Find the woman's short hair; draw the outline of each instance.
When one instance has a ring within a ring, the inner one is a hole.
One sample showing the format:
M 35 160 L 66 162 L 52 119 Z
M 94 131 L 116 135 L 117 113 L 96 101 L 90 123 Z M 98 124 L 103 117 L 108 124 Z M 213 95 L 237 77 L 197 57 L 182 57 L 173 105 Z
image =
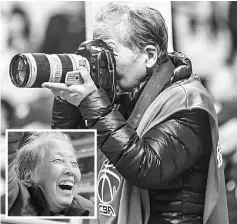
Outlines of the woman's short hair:
M 134 4 L 118 3 L 114 2 L 110 2 L 100 10 L 96 16 L 95 20 L 95 24 L 93 28 L 94 39 L 95 38 L 102 34 L 105 31 L 111 31 L 116 37 L 124 46 L 136 51 L 141 50 L 147 45 L 152 45 L 156 47 L 158 52 L 158 63 L 161 64 L 167 60 L 168 34 L 167 27 L 164 19 L 161 13 L 157 10 L 153 8 L 144 5 Z
M 59 140 L 67 143 L 71 145 L 72 145 L 70 137 L 68 135 L 61 132 L 36 132 L 38 133 L 33 133 L 29 135 L 25 141 L 25 142 L 20 148 L 17 153 L 16 159 L 15 162 L 15 170 L 19 179 L 23 180 L 25 175 L 25 171 L 28 170 L 34 171 L 38 165 L 42 162 L 45 155 L 46 150 L 50 150 L 50 147 L 52 147 L 52 140 Z

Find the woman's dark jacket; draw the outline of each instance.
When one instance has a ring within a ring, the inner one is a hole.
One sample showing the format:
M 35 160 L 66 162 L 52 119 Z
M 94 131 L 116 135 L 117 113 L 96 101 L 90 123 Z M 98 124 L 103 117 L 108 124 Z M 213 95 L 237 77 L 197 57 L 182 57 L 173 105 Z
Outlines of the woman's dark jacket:
M 120 107 L 112 105 L 105 92 L 101 89 L 92 93 L 82 101 L 78 112 L 78 108 L 55 98 L 53 109 L 53 117 L 52 128 L 65 128 L 70 129 L 87 127 L 97 129 L 98 139 L 98 148 L 103 153 L 99 157 L 98 163 L 99 169 L 103 161 L 104 154 L 123 177 L 134 185 L 143 189 L 147 189 L 149 193 L 150 207 L 150 218 L 149 223 L 186 223 L 201 224 L 204 210 L 205 193 L 209 162 L 212 145 L 211 134 L 208 115 L 205 111 L 199 109 L 191 110 L 186 110 L 175 113 L 163 122 L 154 127 L 145 134 L 142 138 L 137 135 L 136 128 L 145 111 L 158 94 L 166 88 L 175 83 L 189 79 L 192 73 L 191 62 L 181 54 L 177 53 L 172 53 L 169 60 L 163 65 L 157 73 L 158 79 L 157 83 L 152 83 L 148 81 L 129 100 L 124 100 Z M 126 122 L 128 118 L 131 125 Z M 160 88 L 159 92 L 156 88 Z

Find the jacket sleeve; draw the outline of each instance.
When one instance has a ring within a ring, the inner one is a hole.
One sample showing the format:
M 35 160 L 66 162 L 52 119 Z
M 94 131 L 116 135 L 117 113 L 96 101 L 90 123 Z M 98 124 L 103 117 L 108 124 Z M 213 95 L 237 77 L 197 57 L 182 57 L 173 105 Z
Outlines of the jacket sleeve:
M 205 134 L 210 131 L 209 126 L 208 116 L 205 111 L 197 110 L 188 110 L 181 113 L 177 113 L 162 123 L 149 130 L 142 138 L 138 136 L 135 130 L 128 124 L 119 111 L 114 110 L 105 92 L 101 89 L 94 92 L 82 101 L 80 108 L 83 116 L 87 121 L 89 127 L 97 129 L 98 138 L 97 140 L 99 148 L 125 179 L 129 181 L 134 185 L 144 189 L 148 189 L 159 188 L 164 184 L 173 180 L 190 167 L 201 156 L 204 142 Z
M 86 128 L 83 118 L 80 112 L 77 107 L 55 96 L 53 104 L 52 117 L 52 123 L 51 125 L 52 129 L 71 129 Z
M 19 188 L 18 181 L 19 183 L 15 169 L 15 159 L 20 141 L 23 136 L 23 133 L 17 132 L 9 132 L 8 135 L 8 209 L 10 209 L 14 203 L 19 193 Z

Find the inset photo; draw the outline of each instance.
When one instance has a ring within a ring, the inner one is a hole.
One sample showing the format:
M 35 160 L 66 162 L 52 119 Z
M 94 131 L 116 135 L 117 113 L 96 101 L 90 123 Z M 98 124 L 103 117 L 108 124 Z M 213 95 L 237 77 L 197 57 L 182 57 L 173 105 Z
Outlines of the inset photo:
M 96 219 L 97 216 L 95 207 L 96 205 L 96 157 L 96 130 L 22 130 L 10 129 L 6 131 L 6 142 L 8 153 L 8 162 L 6 163 L 8 167 L 6 175 L 7 179 L 6 188 L 6 213 L 8 217 L 24 216 L 24 218 L 28 216 L 38 216 L 41 218 L 66 218 L 77 217 Z

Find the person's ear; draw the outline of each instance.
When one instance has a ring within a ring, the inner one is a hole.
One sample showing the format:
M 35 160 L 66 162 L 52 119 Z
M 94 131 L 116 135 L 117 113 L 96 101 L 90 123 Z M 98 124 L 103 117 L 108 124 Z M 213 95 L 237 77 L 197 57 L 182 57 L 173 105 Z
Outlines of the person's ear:
M 32 171 L 28 169 L 24 171 L 24 181 L 30 182 L 34 181 L 32 179 Z
M 35 185 L 35 183 L 33 179 L 33 172 L 30 170 L 28 169 L 24 171 L 24 180 L 23 181 L 26 186 L 30 187 Z
M 144 50 L 146 55 L 146 66 L 147 68 L 151 68 L 156 64 L 157 60 L 157 48 L 155 46 L 151 45 L 147 45 Z

